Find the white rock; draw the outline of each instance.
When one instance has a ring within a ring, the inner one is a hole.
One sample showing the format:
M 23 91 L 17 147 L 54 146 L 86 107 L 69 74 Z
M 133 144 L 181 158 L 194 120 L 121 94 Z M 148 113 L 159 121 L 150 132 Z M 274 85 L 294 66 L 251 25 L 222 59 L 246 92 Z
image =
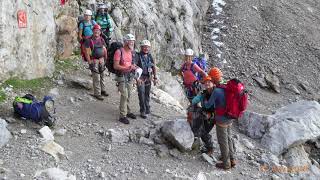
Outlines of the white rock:
M 151 95 L 152 98 L 157 102 L 161 104 L 163 104 L 169 107 L 171 107 L 177 110 L 177 111 L 181 111 L 183 110 L 183 106 L 174 98 L 166 92 L 160 89 L 154 88 L 152 88 Z
M 317 138 L 320 134 L 320 106 L 318 102 L 314 101 L 301 101 L 288 105 L 279 109 L 272 115 L 262 115 L 255 113 L 246 112 L 243 117 L 239 121 L 239 129 L 245 133 L 249 136 L 253 138 L 261 138 L 261 144 L 263 145 L 276 155 L 279 155 L 289 148 L 304 143 L 309 140 Z
M 7 122 L 4 120 L 0 118 L 0 148 L 2 147 L 9 142 L 10 138 L 12 138 L 12 135 L 11 134 L 6 127 L 7 126 Z
M 108 129 L 107 131 L 107 135 L 111 141 L 111 142 L 120 143 L 124 143 L 129 142 L 129 135 L 128 131 L 124 130 Z
M 191 150 L 194 140 L 194 135 L 191 129 L 189 124 L 186 120 L 182 119 L 177 120 L 169 121 L 164 122 L 162 128 L 161 126 L 161 131 L 164 137 L 180 150 L 183 151 Z
M 206 153 L 202 153 L 202 155 L 201 155 L 203 159 L 211 165 L 215 165 L 214 164 L 215 161 L 212 159 L 214 158 L 212 158 L 208 155 Z
M 52 141 L 54 140 L 54 136 L 51 130 L 48 126 L 45 126 L 39 130 L 39 132 L 42 136 L 44 141 Z
M 25 129 L 21 129 L 20 133 L 22 134 L 26 134 L 27 132 L 27 130 Z
M 52 180 L 76 180 L 76 176 L 73 175 L 66 171 L 64 171 L 58 168 L 49 168 L 49 169 L 38 171 L 36 172 L 35 177 L 36 179 L 41 178 L 46 178 Z
M 143 137 L 141 137 L 139 141 L 140 144 L 153 145 L 154 145 L 154 143 L 151 139 Z
M 255 147 L 249 140 L 244 138 L 243 140 L 242 138 L 242 142 L 248 149 L 252 149 L 251 150 L 255 148 Z
M 273 115 L 270 117 L 273 119 L 271 127 L 261 140 L 261 143 L 274 153 L 279 154 L 285 150 L 289 148 L 303 143 L 309 140 L 317 138 L 320 134 L 320 104 L 315 101 L 300 101 L 295 103 L 291 104 L 280 109 Z
M 59 129 L 54 131 L 54 135 L 60 136 L 64 136 L 66 134 L 67 130 L 63 128 L 61 128 Z
M 196 180 L 207 180 L 206 176 L 203 172 L 199 172 L 199 174 L 197 176 Z
M 41 147 L 41 151 L 42 150 L 47 153 L 53 156 L 57 162 L 58 161 L 60 160 L 59 156 L 64 155 L 65 155 L 64 148 L 58 144 L 53 141 L 50 141 L 48 142 Z

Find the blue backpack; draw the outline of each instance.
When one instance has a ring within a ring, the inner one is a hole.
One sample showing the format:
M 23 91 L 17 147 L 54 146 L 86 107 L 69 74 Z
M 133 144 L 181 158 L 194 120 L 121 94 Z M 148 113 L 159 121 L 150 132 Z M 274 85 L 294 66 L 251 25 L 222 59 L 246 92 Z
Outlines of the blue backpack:
M 200 56 L 198 57 L 194 57 L 193 61 L 192 59 L 193 64 L 197 64 L 203 71 L 207 72 L 208 68 L 207 61 L 204 57 Z M 201 75 L 198 73 L 193 72 L 195 71 L 191 71 L 194 73 L 198 80 L 201 80 Z
M 30 94 L 26 94 L 25 96 L 21 97 L 17 96 L 14 101 L 13 103 L 14 113 L 19 116 L 37 123 L 46 125 L 50 127 L 54 125 L 55 121 L 54 114 L 55 114 L 54 101 L 52 97 L 50 96 L 45 96 L 42 101 L 39 102 L 34 96 Z

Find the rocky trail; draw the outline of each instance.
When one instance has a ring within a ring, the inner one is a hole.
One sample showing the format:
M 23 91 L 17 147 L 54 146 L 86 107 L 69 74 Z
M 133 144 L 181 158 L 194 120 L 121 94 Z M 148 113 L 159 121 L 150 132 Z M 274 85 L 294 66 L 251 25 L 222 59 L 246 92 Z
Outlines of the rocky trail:
M 247 179 L 266 178 L 270 175 L 259 171 L 259 165 L 256 160 L 264 150 L 250 142 L 244 135 L 238 133 L 236 129 L 234 133 L 239 144 L 238 149 L 239 160 L 241 164 L 231 171 L 221 171 L 203 160 L 200 152 L 196 150 L 189 153 L 182 153 L 172 146 L 167 146 L 152 139 L 150 135 L 156 128 L 159 123 L 185 116 L 181 113 L 156 102 L 152 101 L 152 115 L 147 119 L 139 118 L 131 121 L 130 125 L 125 125 L 117 121 L 119 96 L 112 77 L 107 77 L 107 83 L 110 96 L 101 102 L 94 99 L 88 94 L 92 93 L 84 88 L 76 88 L 70 85 L 67 77 L 62 85 L 56 85 L 55 90 L 56 104 L 58 115 L 57 125 L 53 129 L 55 142 L 64 148 L 64 155 L 59 155 L 59 160 L 41 150 L 42 138 L 38 131 L 42 127 L 36 124 L 11 117 L 2 117 L 9 122 L 8 129 L 12 134 L 12 138 L 0 151 L 1 155 L 0 162 L 1 167 L 0 175 L 1 179 L 45 179 L 50 176 L 43 173 L 37 177 L 34 176 L 41 171 L 50 168 L 58 168 L 73 175 L 78 179 L 191 179 L 204 176 L 210 179 L 232 179 L 243 178 Z M 76 76 L 89 80 L 90 76 L 84 69 L 77 72 L 72 72 L 72 77 Z M 134 92 L 132 106 L 134 112 L 138 112 L 137 92 Z M 215 156 L 217 157 L 219 151 L 214 130 L 212 134 L 215 139 Z M 115 129 L 115 137 L 109 138 L 110 129 Z M 146 136 L 151 138 L 138 138 Z

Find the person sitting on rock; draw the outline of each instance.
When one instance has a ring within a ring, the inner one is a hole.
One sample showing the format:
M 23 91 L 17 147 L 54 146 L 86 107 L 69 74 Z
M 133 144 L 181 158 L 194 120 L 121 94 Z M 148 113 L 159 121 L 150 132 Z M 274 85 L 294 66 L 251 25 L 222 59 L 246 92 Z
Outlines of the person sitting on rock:
M 109 46 L 109 42 L 111 38 L 111 33 L 112 35 L 113 29 L 111 19 L 108 13 L 109 8 L 110 10 L 111 4 L 109 3 L 105 4 L 100 4 L 98 7 L 97 13 L 95 17 L 95 21 L 101 26 L 102 30 L 102 36 L 104 39 L 107 45 L 107 49 Z
M 214 120 L 216 124 L 216 131 L 218 142 L 220 147 L 221 157 L 222 163 L 217 163 L 216 166 L 217 168 L 228 169 L 235 166 L 236 162 L 234 152 L 234 144 L 231 132 L 231 130 L 233 119 L 225 115 L 224 110 L 226 106 L 225 92 L 224 88 L 219 87 L 219 83 L 221 83 L 222 79 L 222 74 L 220 70 L 216 67 L 216 73 L 210 73 L 209 71 L 209 75 L 212 79 L 212 82 L 216 83 L 213 91 L 208 101 L 203 102 L 203 107 L 207 108 L 214 107 Z
M 90 10 L 85 10 L 84 16 L 84 20 L 82 20 L 79 24 L 79 28 L 78 39 L 80 43 L 80 45 L 81 53 L 85 61 L 88 61 L 85 56 L 85 50 L 84 43 L 86 43 L 90 42 L 90 39 L 93 34 L 93 28 L 96 23 L 95 21 L 91 19 L 92 15 L 92 11 Z
M 150 52 L 151 43 L 147 40 L 143 40 L 140 44 L 141 49 L 139 53 L 136 54 L 136 65 L 142 69 L 142 73 L 141 77 L 137 80 L 137 87 L 139 99 L 140 112 L 140 116 L 145 119 L 146 119 L 148 114 L 150 114 L 150 96 L 151 84 L 152 80 L 155 85 L 156 85 L 157 80 L 155 63 L 153 58 Z
M 198 81 L 197 80 L 196 72 L 197 73 L 201 74 L 201 76 L 204 77 L 207 75 L 197 64 L 193 63 L 192 64 L 193 54 L 193 50 L 191 49 L 186 49 L 185 52 L 185 61 L 182 66 L 180 70 L 180 71 L 182 74 L 183 79 L 183 83 L 185 90 L 186 95 L 190 102 L 192 101 L 192 99 L 196 94 L 193 87 L 194 82 Z
M 128 34 L 124 36 L 124 43 L 123 48 L 117 49 L 114 55 L 114 66 L 113 64 L 114 69 L 120 72 L 116 74 L 116 79 L 118 87 L 118 89 L 121 95 L 120 100 L 120 104 L 119 108 L 120 112 L 120 116 L 119 121 L 125 124 L 129 124 L 130 123 L 128 119 L 126 118 L 128 117 L 132 119 L 136 119 L 136 117 L 132 112 L 131 114 L 131 110 L 129 106 L 131 94 L 131 92 L 133 85 L 133 73 L 131 73 L 137 69 L 137 67 L 133 61 L 133 54 L 135 39 L 134 35 L 130 34 Z
M 99 100 L 104 100 L 102 96 L 108 96 L 108 95 L 105 90 L 104 72 L 105 68 L 105 60 L 107 60 L 107 52 L 106 45 L 104 40 L 101 36 L 101 27 L 97 24 L 95 24 L 93 30 L 93 35 L 88 42 L 87 40 L 84 45 L 86 49 L 85 53 L 86 57 L 87 60 L 88 58 L 89 68 L 92 73 L 93 83 L 94 97 Z
M 200 116 L 196 119 L 192 119 L 192 129 L 195 135 L 199 136 L 204 143 L 205 145 L 207 155 L 212 156 L 213 152 L 213 146 L 212 137 L 210 134 L 210 132 L 214 126 L 215 122 L 214 121 L 214 109 L 213 104 L 205 106 L 205 104 L 210 98 L 214 88 L 214 85 L 210 76 L 206 76 L 202 81 L 204 85 L 204 89 L 206 89 L 201 93 L 200 93 L 192 99 L 192 106 L 196 106 L 199 103 L 201 103 L 201 112 L 202 116 Z

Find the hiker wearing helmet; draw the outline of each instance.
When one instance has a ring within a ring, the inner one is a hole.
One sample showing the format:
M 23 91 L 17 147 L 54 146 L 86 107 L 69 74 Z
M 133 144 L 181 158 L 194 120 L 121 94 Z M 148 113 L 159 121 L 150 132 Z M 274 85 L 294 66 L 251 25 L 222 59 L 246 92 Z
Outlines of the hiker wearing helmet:
M 191 102 L 192 98 L 196 95 L 193 87 L 192 86 L 197 80 L 196 73 L 198 73 L 203 77 L 207 76 L 206 75 L 206 74 L 197 64 L 193 63 L 192 62 L 192 61 L 194 54 L 192 49 L 186 49 L 185 52 L 184 62 L 180 70 L 181 73 L 183 78 L 183 82 L 185 90 L 186 95 L 190 102 Z
M 111 38 L 111 35 L 113 31 L 111 19 L 109 14 L 108 13 L 109 9 L 111 8 L 111 4 L 109 3 L 106 4 L 102 3 L 103 4 L 99 4 L 98 7 L 97 13 L 95 17 L 95 21 L 101 26 L 102 30 L 102 36 L 104 39 L 107 45 L 108 48 L 109 46 L 109 42 Z
M 140 44 L 140 52 L 136 54 L 136 65 L 142 69 L 142 73 L 141 77 L 137 80 L 137 87 L 139 99 L 140 112 L 140 116 L 145 119 L 146 119 L 148 114 L 150 114 L 150 106 L 149 104 L 150 98 L 151 82 L 153 81 L 154 85 L 156 85 L 157 80 L 155 63 L 153 58 L 150 52 L 151 43 L 147 40 L 143 40 Z
M 85 61 L 87 61 L 89 60 L 85 58 L 85 50 L 84 43 L 90 39 L 93 34 L 93 28 L 96 23 L 95 21 L 91 19 L 92 17 L 92 11 L 87 9 L 88 10 L 85 10 L 83 19 L 81 21 L 80 19 L 79 26 L 78 39 L 80 43 L 80 45 L 81 53 Z
M 86 49 L 85 54 L 87 60 L 88 58 L 89 68 L 92 73 L 93 83 L 94 97 L 99 100 L 103 100 L 105 99 L 101 96 L 108 96 L 108 95 L 105 90 L 104 74 L 105 66 L 105 62 L 107 59 L 107 52 L 106 45 L 104 40 L 101 36 L 101 27 L 97 24 L 95 24 L 93 30 L 93 35 L 90 39 L 90 41 L 86 41 L 84 45 Z
M 116 74 L 116 79 L 118 87 L 118 89 L 121 95 L 120 100 L 120 104 L 119 108 L 120 112 L 120 116 L 119 121 L 125 124 L 129 124 L 129 120 L 126 118 L 136 119 L 136 117 L 131 111 L 130 107 L 129 107 L 131 92 L 133 84 L 133 73 L 137 68 L 133 61 L 135 37 L 131 34 L 128 34 L 124 36 L 124 41 L 123 48 L 121 48 L 115 51 L 114 58 L 114 62 L 113 66 L 116 71 L 120 72 Z
M 198 103 L 201 103 L 201 108 L 200 106 L 202 116 L 198 116 L 198 118 L 192 119 L 192 129 L 195 135 L 196 136 L 200 137 L 204 143 L 206 148 L 204 152 L 208 154 L 206 155 L 212 156 L 213 154 L 213 146 L 212 137 L 210 134 L 210 132 L 214 126 L 215 122 L 214 121 L 214 105 L 209 106 L 205 106 L 205 102 L 209 100 L 213 91 L 215 86 L 214 85 L 210 76 L 206 76 L 202 81 L 204 85 L 204 91 L 196 96 L 192 99 L 192 106 L 197 106 Z
M 231 132 L 231 128 L 233 120 L 232 118 L 226 115 L 226 98 L 225 85 L 221 85 L 222 78 L 222 74 L 219 68 L 213 68 L 209 71 L 209 75 L 211 78 L 213 83 L 215 83 L 215 87 L 208 101 L 204 102 L 203 107 L 207 108 L 214 107 L 214 119 L 216 123 L 216 131 L 218 142 L 220 147 L 221 157 L 222 163 L 217 163 L 216 166 L 217 168 L 228 169 L 236 165 L 234 150 L 233 140 Z

